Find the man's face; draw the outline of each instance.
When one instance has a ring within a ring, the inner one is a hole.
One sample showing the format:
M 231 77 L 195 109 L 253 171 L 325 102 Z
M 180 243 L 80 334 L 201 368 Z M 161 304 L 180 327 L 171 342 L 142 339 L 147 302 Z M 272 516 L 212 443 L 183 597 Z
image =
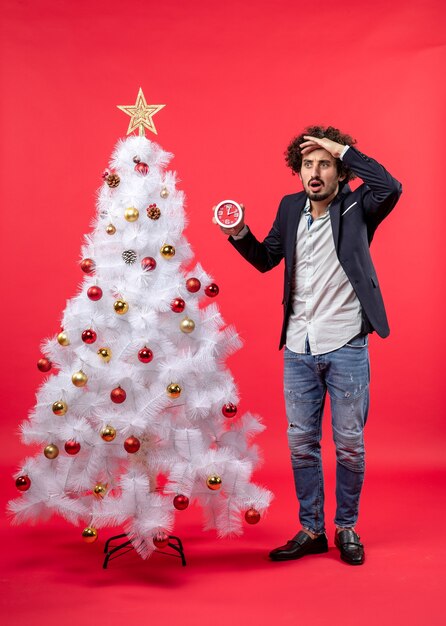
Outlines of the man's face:
M 344 180 L 345 176 L 339 176 L 335 158 L 323 148 L 313 150 L 308 154 L 304 155 L 302 159 L 302 164 L 299 176 L 303 184 L 304 189 L 311 201 L 322 201 L 328 199 L 333 199 L 337 193 L 339 180 Z

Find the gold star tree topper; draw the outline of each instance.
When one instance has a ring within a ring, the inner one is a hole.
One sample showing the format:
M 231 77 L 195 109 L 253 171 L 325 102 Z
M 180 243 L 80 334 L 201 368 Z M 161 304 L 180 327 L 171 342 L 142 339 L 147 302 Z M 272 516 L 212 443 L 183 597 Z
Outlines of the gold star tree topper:
M 164 104 L 158 105 L 148 105 L 146 101 L 145 97 L 141 88 L 139 90 L 135 105 L 119 105 L 116 107 L 131 117 L 130 123 L 127 131 L 127 135 L 138 129 L 140 136 L 144 136 L 146 128 L 155 134 L 157 133 L 152 117 L 164 107 Z

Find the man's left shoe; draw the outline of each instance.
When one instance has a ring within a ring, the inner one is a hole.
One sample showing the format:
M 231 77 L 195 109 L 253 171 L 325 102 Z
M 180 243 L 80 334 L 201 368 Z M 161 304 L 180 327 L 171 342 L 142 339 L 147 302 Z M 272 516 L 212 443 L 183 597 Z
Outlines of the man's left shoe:
M 274 561 L 284 561 L 298 559 L 309 554 L 318 554 L 328 552 L 328 542 L 325 532 L 313 538 L 307 533 L 301 529 L 293 539 L 287 542 L 287 544 L 274 549 L 269 554 L 269 558 Z
M 340 551 L 341 559 L 351 565 L 360 565 L 364 563 L 365 557 L 364 546 L 360 542 L 360 538 L 354 530 L 350 529 L 346 529 L 335 533 L 335 545 Z

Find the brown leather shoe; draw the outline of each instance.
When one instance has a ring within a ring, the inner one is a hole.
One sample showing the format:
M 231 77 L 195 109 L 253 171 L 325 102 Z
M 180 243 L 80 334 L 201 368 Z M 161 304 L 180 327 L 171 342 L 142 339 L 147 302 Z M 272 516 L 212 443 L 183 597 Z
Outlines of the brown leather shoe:
M 354 530 L 350 529 L 346 529 L 335 533 L 335 545 L 340 551 L 341 559 L 347 563 L 353 565 L 360 565 L 364 563 L 365 557 L 364 547 L 362 543 L 360 543 L 360 538 Z
M 297 559 L 309 554 L 316 554 L 328 552 L 328 543 L 326 533 L 319 535 L 313 539 L 305 531 L 301 530 L 297 534 L 293 539 L 288 541 L 286 545 L 273 549 L 269 554 L 269 558 L 274 561 L 283 561 Z

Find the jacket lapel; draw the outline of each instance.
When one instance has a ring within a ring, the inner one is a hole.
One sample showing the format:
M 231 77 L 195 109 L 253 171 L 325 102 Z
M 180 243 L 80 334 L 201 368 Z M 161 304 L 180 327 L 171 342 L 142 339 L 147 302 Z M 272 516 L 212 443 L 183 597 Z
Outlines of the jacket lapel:
M 296 246 L 297 232 L 301 214 L 305 206 L 307 197 L 305 193 L 296 194 L 296 198 L 289 213 L 287 222 L 286 245 L 285 252 L 286 250 L 287 264 L 292 269 Z
M 352 193 L 348 184 L 344 184 L 342 190 L 338 194 L 330 207 L 330 219 L 332 230 L 335 249 L 338 252 L 339 233 L 340 227 L 340 218 L 341 206 L 346 194 Z

